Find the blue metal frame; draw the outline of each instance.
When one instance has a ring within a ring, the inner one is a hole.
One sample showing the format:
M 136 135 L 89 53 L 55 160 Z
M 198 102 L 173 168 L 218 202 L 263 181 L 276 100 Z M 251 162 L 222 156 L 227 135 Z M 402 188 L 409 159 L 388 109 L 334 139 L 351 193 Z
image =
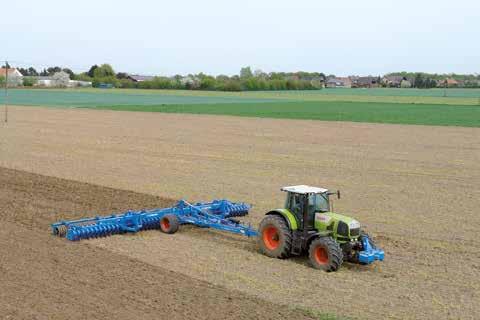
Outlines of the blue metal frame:
M 368 264 L 372 263 L 377 260 L 382 261 L 384 260 L 384 251 L 378 248 L 371 242 L 369 237 L 365 235 L 364 234 L 361 238 L 361 239 L 363 250 L 358 253 L 358 259 L 360 263 L 364 264 Z
M 249 225 L 245 225 L 233 219 L 233 218 L 247 215 L 251 205 L 243 203 L 234 203 L 227 200 L 215 200 L 212 202 L 191 204 L 184 200 L 180 200 L 176 205 L 172 207 L 149 210 L 135 211 L 129 211 L 122 214 L 105 216 L 100 216 L 68 221 L 60 221 L 51 225 L 53 234 L 61 236 L 66 236 L 67 240 L 76 241 L 91 238 L 102 237 L 129 232 L 137 232 L 142 230 L 155 229 L 160 228 L 160 221 L 165 215 L 172 214 L 176 216 L 180 224 L 192 224 L 200 227 L 211 228 L 247 236 L 257 236 L 258 232 Z

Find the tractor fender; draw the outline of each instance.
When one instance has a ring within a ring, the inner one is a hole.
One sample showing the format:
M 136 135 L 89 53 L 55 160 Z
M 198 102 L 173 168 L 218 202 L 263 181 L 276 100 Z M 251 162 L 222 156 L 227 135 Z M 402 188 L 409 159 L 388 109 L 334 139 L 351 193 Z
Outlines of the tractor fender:
M 309 247 L 311 242 L 316 239 L 318 238 L 325 237 L 331 237 L 333 233 L 332 231 L 327 230 L 325 231 L 321 231 L 314 233 L 309 234 L 308 238 L 306 240 L 307 248 Z
M 298 228 L 298 223 L 296 217 L 287 209 L 276 209 L 266 213 L 266 215 L 276 215 L 282 217 L 286 222 L 291 230 L 297 230 Z

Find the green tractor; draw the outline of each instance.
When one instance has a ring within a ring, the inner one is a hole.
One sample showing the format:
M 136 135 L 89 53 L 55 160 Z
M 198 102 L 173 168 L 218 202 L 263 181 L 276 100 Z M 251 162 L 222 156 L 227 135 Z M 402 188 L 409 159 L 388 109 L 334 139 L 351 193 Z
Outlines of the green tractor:
M 259 231 L 259 244 L 262 252 L 269 257 L 284 259 L 294 255 L 299 255 L 308 252 L 310 263 L 314 268 L 324 270 L 328 272 L 335 271 L 341 266 L 344 260 L 351 262 L 363 264 L 369 264 L 375 261 L 384 259 L 384 252 L 376 247 L 367 234 L 362 231 L 358 221 L 350 217 L 332 212 L 332 202 L 329 196 L 336 195 L 340 200 L 340 191 L 331 192 L 327 189 L 302 185 L 281 188 L 287 195 L 284 209 L 276 209 L 268 212 L 260 224 Z

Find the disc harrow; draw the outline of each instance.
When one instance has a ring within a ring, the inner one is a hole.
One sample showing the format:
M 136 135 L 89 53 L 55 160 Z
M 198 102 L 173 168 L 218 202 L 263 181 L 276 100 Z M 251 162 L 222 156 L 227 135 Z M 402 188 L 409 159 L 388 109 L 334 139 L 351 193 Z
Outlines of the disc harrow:
M 134 233 L 144 230 L 155 229 L 159 229 L 162 218 L 167 215 L 175 215 L 180 224 L 191 224 L 205 228 L 213 228 L 250 237 L 257 235 L 257 231 L 250 226 L 241 223 L 233 218 L 240 217 L 247 215 L 251 205 L 243 203 L 236 203 L 225 200 L 215 200 L 211 202 L 191 204 L 184 200 L 180 200 L 176 205 L 172 207 L 138 211 L 128 211 L 124 213 L 67 221 L 60 221 L 51 225 L 52 233 L 60 237 L 66 237 L 68 240 L 75 241 L 92 238 L 105 237 L 116 234 L 120 234 L 129 232 Z

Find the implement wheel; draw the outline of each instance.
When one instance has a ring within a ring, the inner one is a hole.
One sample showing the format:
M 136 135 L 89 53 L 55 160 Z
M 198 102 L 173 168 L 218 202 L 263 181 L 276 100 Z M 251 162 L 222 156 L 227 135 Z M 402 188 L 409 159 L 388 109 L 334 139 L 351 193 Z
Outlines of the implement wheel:
M 311 265 L 315 268 L 329 272 L 333 271 L 337 271 L 343 262 L 343 254 L 342 250 L 338 244 L 333 238 L 329 237 L 319 237 L 321 238 L 314 239 L 310 245 L 309 250 L 309 257 Z
M 269 215 L 264 218 L 260 224 L 259 231 L 260 234 L 259 239 L 259 245 L 262 253 L 270 257 L 283 259 L 289 257 L 290 255 L 292 243 L 292 233 L 285 221 L 281 216 Z
M 179 223 L 178 219 L 176 215 L 169 214 L 164 216 L 163 216 L 160 221 L 160 230 L 165 233 L 170 234 L 172 234 L 178 231 L 179 227 Z

